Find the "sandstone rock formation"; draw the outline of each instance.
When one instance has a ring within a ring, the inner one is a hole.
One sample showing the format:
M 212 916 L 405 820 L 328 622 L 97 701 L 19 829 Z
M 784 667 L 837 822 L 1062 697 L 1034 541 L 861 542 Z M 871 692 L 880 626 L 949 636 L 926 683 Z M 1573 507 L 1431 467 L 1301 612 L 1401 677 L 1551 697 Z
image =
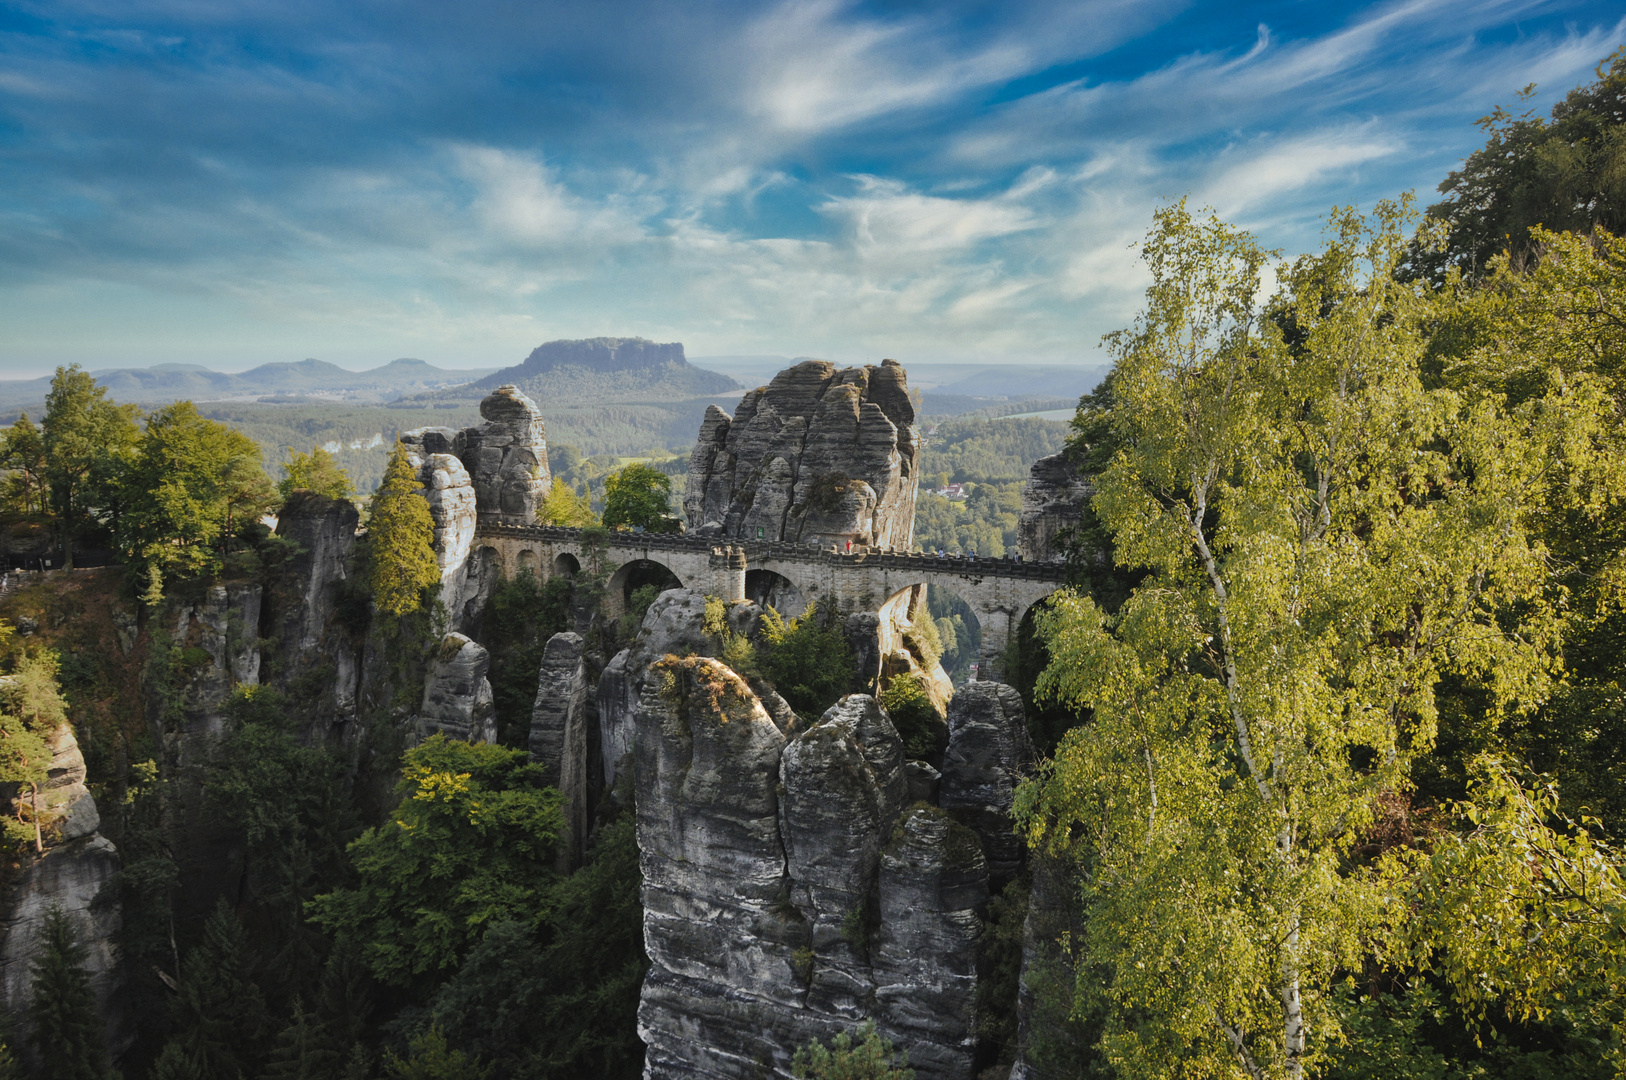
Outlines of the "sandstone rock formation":
M 173 641 L 184 648 L 202 650 L 200 661 L 186 665 L 180 692 L 182 724 L 179 730 L 164 732 L 181 763 L 189 763 L 188 755 L 207 748 L 207 743 L 193 743 L 189 737 L 198 735 L 219 736 L 223 731 L 222 708 L 237 687 L 258 685 L 260 670 L 259 628 L 262 587 L 258 584 L 212 585 L 199 603 L 180 603 L 169 609 L 173 622 L 167 628 Z
M 551 484 L 542 416 L 534 402 L 512 385 L 502 385 L 480 403 L 480 412 L 486 423 L 463 431 L 459 455 L 473 484 L 480 522 L 510 525 L 534 525 L 536 509 L 546 495 Z
M 1065 863 L 1037 856 L 1030 863 L 1032 883 L 1023 934 L 1023 952 L 1017 1003 L 1017 1055 L 1008 1080 L 1065 1080 L 1076 1076 L 1095 1053 L 1092 1034 L 1084 1023 L 1069 1016 L 1077 977 L 1076 968 L 1063 940 L 1079 938 L 1086 930 L 1077 902 L 1079 883 Z
M 581 635 L 563 631 L 548 639 L 540 667 L 529 735 L 530 760 L 546 769 L 549 783 L 561 792 L 567 828 L 560 860 L 566 869 L 579 856 L 588 838 L 588 690 L 587 671 L 583 656 L 585 642 Z
M 920 446 L 903 368 L 894 360 L 862 368 L 837 369 L 832 363 L 807 360 L 779 373 L 768 385 L 745 394 L 731 419 L 715 405 L 708 410 L 692 455 L 683 507 L 691 529 L 725 537 L 907 548 L 911 544 Z
M 635 716 L 650 666 L 667 654 L 714 655 L 721 644 L 703 629 L 706 596 L 696 591 L 676 589 L 663 592 L 651 605 L 631 645 L 611 659 L 600 676 L 596 696 L 600 731 L 603 790 L 613 788 L 618 771 L 632 749 L 636 724 Z M 754 632 L 760 612 L 753 604 L 738 603 L 729 605 L 728 616 L 732 632 L 748 636 Z
M 98 896 L 115 878 L 121 864 L 113 844 L 96 832 L 101 822 L 95 802 L 85 785 L 85 762 L 70 725 L 64 724 L 48 739 L 53 755 L 46 782 L 41 786 L 38 801 L 47 851 L 41 857 L 26 853 L 20 858 L 20 872 L 7 892 L 8 907 L 0 913 L 0 1007 L 10 1014 L 13 1029 L 10 1033 L 13 1048 L 26 1048 L 33 1020 L 28 1013 L 31 984 L 31 965 L 39 952 L 46 916 L 54 906 L 70 918 L 86 951 L 86 964 L 101 1016 L 107 1018 L 106 1036 L 110 1049 L 116 1049 L 121 1037 L 117 1020 L 121 1012 L 115 997 L 121 987 L 113 940 L 122 922 L 119 903 L 95 904 Z
M 983 831 L 998 866 L 1014 869 L 1023 852 L 1008 835 L 1011 792 L 1033 763 L 1018 694 L 998 684 L 978 684 L 955 703 L 953 810 L 927 804 L 939 789 L 936 769 L 904 759 L 901 739 L 883 710 L 868 695 L 849 695 L 806 730 L 777 724 L 761 695 L 721 662 L 702 655 L 704 598 L 673 589 L 653 605 L 639 645 L 620 656 L 620 693 L 636 690 L 631 737 L 645 906 L 645 939 L 651 962 L 639 1012 L 648 1079 L 786 1077 L 795 1048 L 874 1019 L 882 1034 L 907 1047 L 920 1080 L 971 1080 L 975 1049 L 977 968 L 990 883 Z M 950 791 L 947 759 L 942 790 Z
M 990 682 L 970 682 L 961 687 L 948 707 L 949 742 L 941 770 L 939 805 L 977 833 L 988 864 L 988 874 L 999 884 L 1018 873 L 1024 858 L 1023 844 L 1013 831 L 1012 809 L 1016 787 L 1035 773 L 1036 754 L 1029 735 L 1020 694 L 1011 686 Z
M 1095 492 L 1094 481 L 1077 473 L 1063 452 L 1036 460 L 1030 470 L 1030 477 L 1023 488 L 1021 513 L 1018 526 L 1018 549 L 1024 559 L 1038 562 L 1061 561 L 1066 557 L 1058 543 L 1059 533 L 1077 525 L 1084 507 Z
M 266 598 L 272 635 L 281 643 L 268 681 L 286 693 L 315 684 L 324 701 L 314 704 L 314 718 L 340 723 L 355 716 L 358 673 L 357 655 L 337 617 L 339 592 L 347 576 L 347 562 L 354 547 L 359 515 L 353 503 L 303 491 L 287 500 L 277 521 L 277 534 L 299 545 Z M 331 673 L 318 678 L 317 673 L 331 665 Z
M 452 632 L 444 638 L 431 663 L 418 716 L 417 729 L 421 738 L 438 732 L 459 740 L 490 743 L 496 741 L 496 718 L 492 688 L 487 678 L 489 655 L 487 650 L 462 633 Z

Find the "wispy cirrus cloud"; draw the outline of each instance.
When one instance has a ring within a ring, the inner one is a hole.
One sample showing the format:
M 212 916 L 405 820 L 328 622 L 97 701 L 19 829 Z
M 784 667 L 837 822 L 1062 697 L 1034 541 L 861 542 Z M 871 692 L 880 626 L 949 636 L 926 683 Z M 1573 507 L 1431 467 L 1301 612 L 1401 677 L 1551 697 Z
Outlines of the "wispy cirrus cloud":
M 945 359 L 1089 358 L 1099 334 L 1131 318 L 1144 282 L 1132 249 L 1158 203 L 1189 195 L 1291 250 L 1311 246 L 1326 208 L 1429 187 L 1481 140 L 1471 121 L 1533 80 L 1548 103 L 1626 39 L 1626 23 L 1608 3 L 1406 0 L 1351 8 L 1235 7 L 1113 0 L 945 3 L 925 9 L 832 0 L 595 5 L 476 0 L 455 10 L 421 0 L 386 7 L 276 0 L 222 6 L 181 0 L 23 0 L 0 30 L 0 361 L 16 375 L 71 358 L 102 364 L 163 357 L 226 364 L 311 355 L 368 365 L 399 354 L 483 364 L 510 362 L 547 337 L 633 332 L 686 341 L 691 350 Z

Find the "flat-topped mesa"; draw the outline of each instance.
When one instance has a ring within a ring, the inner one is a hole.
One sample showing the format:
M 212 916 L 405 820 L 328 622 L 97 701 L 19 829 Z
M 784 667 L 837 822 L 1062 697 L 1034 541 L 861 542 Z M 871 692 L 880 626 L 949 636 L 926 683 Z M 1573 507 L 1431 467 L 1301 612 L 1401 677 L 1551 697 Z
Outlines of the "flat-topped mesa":
M 903 367 L 892 359 L 877 365 L 840 369 L 827 361 L 805 361 L 778 373 L 768 385 L 745 393 L 731 420 L 717 405 L 708 408 L 690 463 L 683 508 L 693 531 L 730 538 L 907 549 L 912 542 L 920 443 Z

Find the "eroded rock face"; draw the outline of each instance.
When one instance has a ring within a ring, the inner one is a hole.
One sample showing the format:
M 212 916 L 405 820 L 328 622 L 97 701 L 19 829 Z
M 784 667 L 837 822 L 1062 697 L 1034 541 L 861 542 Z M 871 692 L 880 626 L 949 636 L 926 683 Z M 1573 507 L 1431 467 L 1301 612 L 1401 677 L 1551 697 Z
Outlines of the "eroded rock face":
M 265 600 L 270 607 L 269 624 L 280 643 L 269 681 L 285 692 L 312 682 L 319 683 L 326 707 L 313 710 L 318 716 L 327 712 L 331 721 L 346 721 L 356 714 L 358 663 L 356 651 L 336 617 L 339 592 L 347 575 L 347 562 L 355 543 L 359 514 L 353 503 L 303 491 L 289 498 L 278 518 L 277 533 L 300 546 Z M 312 674 L 330 664 L 334 667 L 331 676 L 313 680 Z
M 480 521 L 508 525 L 534 525 L 536 509 L 547 493 L 552 482 L 548 467 L 543 419 L 535 403 L 512 385 L 501 386 L 481 402 L 480 410 L 486 424 L 464 430 L 458 452 L 473 484 Z
M 96 833 L 101 820 L 94 800 L 85 785 L 85 762 L 70 725 L 64 723 L 48 740 L 53 756 L 46 781 L 39 787 L 38 804 L 46 850 L 43 856 L 21 855 L 21 872 L 8 896 L 9 906 L 0 913 L 0 1004 L 13 1018 L 12 1046 L 26 1051 L 34 1019 L 27 1014 L 31 988 L 31 964 L 39 954 L 46 915 L 54 907 L 60 907 L 74 925 L 87 954 L 86 963 L 100 1014 L 105 1018 L 109 1051 L 116 1050 L 120 1041 L 118 992 L 120 984 L 113 941 L 122 921 L 119 903 L 92 906 L 97 896 L 115 877 L 121 864 L 113 844 Z
M 451 738 L 473 742 L 495 742 L 497 735 L 493 693 L 488 679 L 489 655 L 484 648 L 464 634 L 453 632 L 444 638 L 430 665 L 417 723 L 420 738 L 439 732 Z
M 991 877 L 999 884 L 1017 874 L 1025 854 L 1022 842 L 1013 832 L 1012 806 L 1017 785 L 1034 775 L 1037 757 L 1028 732 L 1020 693 L 1008 685 L 990 682 L 969 682 L 958 690 L 948 708 L 949 743 L 941 769 L 939 804 L 978 834 Z
M 561 632 L 548 639 L 539 671 L 538 686 L 530 725 L 529 746 L 531 760 L 547 769 L 548 783 L 562 792 L 567 829 L 561 860 L 567 867 L 579 857 L 588 836 L 588 686 L 583 637 L 571 632 Z
M 260 670 L 259 628 L 262 587 L 256 583 L 211 586 L 200 603 L 179 605 L 173 609 L 172 640 L 184 649 L 195 651 L 196 660 L 186 664 L 181 693 L 182 727 L 164 734 L 182 762 L 190 762 L 196 751 L 207 749 L 207 743 L 193 744 L 195 735 L 220 736 L 223 732 L 222 708 L 237 687 L 258 685 Z
M 14 1047 L 27 1053 L 34 1018 L 28 1014 L 32 983 L 31 965 L 41 951 L 46 916 L 55 906 L 71 920 L 86 952 L 85 966 L 105 1027 L 105 1035 L 110 1051 L 117 1051 L 119 1042 L 120 984 L 114 941 L 122 921 L 119 905 L 94 905 L 97 895 L 116 878 L 120 863 L 114 844 L 95 833 L 48 850 L 43 857 L 26 859 L 4 922 L 0 927 L 0 987 L 4 994 L 4 1007 L 12 1018 Z
M 645 942 L 651 961 L 638 1014 L 648 1080 L 785 1078 L 795 1049 L 874 1019 L 882 1033 L 907 1049 L 920 1080 L 969 1080 L 974 1059 L 976 965 L 988 883 L 978 835 L 936 808 L 904 809 L 910 786 L 900 738 L 882 709 L 867 695 L 849 695 L 811 727 L 788 737 L 750 686 L 715 658 L 669 654 L 651 664 L 637 700 L 633 738 L 640 854 L 644 876 Z M 663 640 L 678 637 L 686 610 L 677 591 L 669 593 Z
M 880 877 L 880 917 L 874 960 L 876 1026 L 910 1053 L 910 1063 L 919 1077 L 971 1080 L 975 1037 L 975 997 L 983 912 L 988 900 L 987 867 L 976 835 L 938 809 L 916 806 L 905 815 L 882 855 Z
M 779 373 L 768 385 L 745 394 L 731 419 L 715 406 L 708 409 L 692 458 L 683 507 L 691 529 L 733 538 L 802 541 L 907 548 L 912 536 L 920 443 L 902 366 L 889 359 L 874 367 L 839 369 L 825 361 L 806 361 Z
M 650 667 L 667 654 L 715 655 L 720 643 L 703 629 L 706 597 L 700 592 L 682 589 L 664 591 L 651 605 L 631 645 L 612 658 L 600 676 L 597 693 L 603 789 L 612 789 L 623 762 L 631 751 L 636 726 L 635 717 Z M 761 612 L 752 603 L 729 604 L 728 615 L 731 629 L 737 634 L 751 635 Z
M 1030 470 L 1030 479 L 1024 484 L 1018 530 L 1018 549 L 1024 559 L 1039 562 L 1061 561 L 1066 558 L 1058 543 L 1058 534 L 1077 525 L 1084 506 L 1096 492 L 1092 479 L 1078 474 L 1069 462 L 1064 452 L 1036 460 Z

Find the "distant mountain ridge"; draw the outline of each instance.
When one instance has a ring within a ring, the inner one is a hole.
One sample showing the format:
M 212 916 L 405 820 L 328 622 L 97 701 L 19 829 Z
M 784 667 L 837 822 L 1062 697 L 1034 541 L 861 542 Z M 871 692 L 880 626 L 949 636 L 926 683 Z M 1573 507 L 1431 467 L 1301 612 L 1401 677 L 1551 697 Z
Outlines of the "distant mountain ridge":
M 268 363 L 241 373 L 220 373 L 199 365 L 168 363 L 146 368 L 117 368 L 90 372 L 115 401 L 157 405 L 177 400 L 220 401 L 275 395 L 308 395 L 359 401 L 385 401 L 413 392 L 460 384 L 491 372 L 490 368 L 463 370 L 441 369 L 419 359 L 402 358 L 366 371 L 354 372 L 320 360 Z M 0 380 L 0 410 L 34 407 L 44 402 L 51 377 L 26 380 Z
M 460 387 L 415 396 L 408 401 L 460 399 L 483 396 L 501 385 L 512 384 L 537 401 L 663 400 L 721 394 L 744 388 L 732 377 L 689 364 L 682 343 L 658 343 L 642 338 L 599 337 L 587 339 L 549 341 L 537 347 L 519 364 L 498 371 Z

